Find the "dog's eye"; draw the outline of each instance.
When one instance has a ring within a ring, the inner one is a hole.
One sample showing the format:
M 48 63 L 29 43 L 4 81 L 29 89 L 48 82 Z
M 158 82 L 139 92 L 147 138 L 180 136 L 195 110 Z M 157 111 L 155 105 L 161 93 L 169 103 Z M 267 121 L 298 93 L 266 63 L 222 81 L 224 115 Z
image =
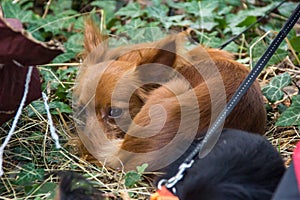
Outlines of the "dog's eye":
M 120 108 L 115 107 L 111 107 L 109 110 L 109 117 L 112 118 L 117 118 L 121 116 L 123 112 L 124 111 Z

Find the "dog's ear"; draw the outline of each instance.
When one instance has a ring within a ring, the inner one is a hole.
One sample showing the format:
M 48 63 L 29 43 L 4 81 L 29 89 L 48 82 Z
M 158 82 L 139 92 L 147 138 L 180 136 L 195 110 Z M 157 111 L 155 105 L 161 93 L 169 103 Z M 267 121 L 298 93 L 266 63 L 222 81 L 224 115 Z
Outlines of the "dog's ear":
M 164 39 L 152 44 L 152 46 L 140 50 L 141 58 L 142 59 L 138 60 L 137 65 L 149 64 L 153 64 L 154 63 L 172 67 L 176 59 L 177 42 L 177 38 L 175 34 L 171 36 L 167 37 Z
M 91 17 L 89 17 L 85 19 L 84 32 L 84 51 L 82 52 L 82 56 L 84 59 L 88 57 L 91 53 L 96 54 L 98 54 L 94 56 L 99 57 L 100 57 L 105 53 L 105 49 L 107 49 L 107 42 L 104 41 L 107 39 L 107 35 L 103 34 L 99 27 L 93 20 Z
M 176 59 L 176 51 L 178 48 L 178 42 L 177 35 L 171 35 L 159 41 L 151 43 L 145 43 L 137 45 L 132 46 L 128 52 L 123 52 L 123 55 L 120 56 L 116 59 L 120 61 L 134 62 L 137 66 L 145 64 L 156 63 L 172 67 Z
M 139 80 L 146 84 L 152 82 L 156 83 L 161 84 L 171 79 L 175 74 L 174 68 L 177 57 L 177 50 L 180 45 L 178 41 L 178 35 L 171 35 L 157 42 L 152 43 L 147 46 L 142 46 L 138 49 L 132 51 L 136 52 L 120 57 L 119 59 L 124 59 L 134 61 L 136 66 L 135 70 L 135 74 Z

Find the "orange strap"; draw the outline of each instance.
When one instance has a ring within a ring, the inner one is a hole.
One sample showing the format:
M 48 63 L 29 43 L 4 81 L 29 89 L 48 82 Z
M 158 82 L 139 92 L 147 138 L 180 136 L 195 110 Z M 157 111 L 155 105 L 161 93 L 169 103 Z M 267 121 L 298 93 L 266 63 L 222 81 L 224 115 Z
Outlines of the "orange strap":
M 172 193 L 164 186 L 163 185 L 161 189 L 156 191 L 156 193 L 152 194 L 150 198 L 150 200 L 179 200 L 179 198 Z

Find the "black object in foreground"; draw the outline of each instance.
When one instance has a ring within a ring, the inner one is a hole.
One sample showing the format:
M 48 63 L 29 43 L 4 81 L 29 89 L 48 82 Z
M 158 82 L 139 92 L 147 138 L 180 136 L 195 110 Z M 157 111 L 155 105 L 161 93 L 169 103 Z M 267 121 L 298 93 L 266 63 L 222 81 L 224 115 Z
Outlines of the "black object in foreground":
M 58 175 L 60 178 L 60 182 L 58 190 L 56 196 L 55 200 L 100 200 L 104 199 L 103 194 L 102 192 L 93 187 L 93 185 L 82 176 L 80 174 L 70 171 L 59 171 L 61 172 L 57 172 L 49 174 L 48 176 L 52 174 L 53 175 Z
M 181 200 L 222 200 L 226 199 L 235 200 L 267 200 L 271 198 L 284 173 L 285 168 L 281 157 L 274 147 L 264 138 L 258 135 L 239 130 L 228 129 L 224 129 L 220 137 L 212 151 L 205 158 L 196 158 L 192 167 L 187 170 L 183 180 L 176 184 L 176 195 Z M 166 169 L 167 175 L 161 179 L 167 179 L 175 175 L 179 166 L 185 158 L 195 147 L 200 141 L 195 141 L 186 153 L 174 163 Z

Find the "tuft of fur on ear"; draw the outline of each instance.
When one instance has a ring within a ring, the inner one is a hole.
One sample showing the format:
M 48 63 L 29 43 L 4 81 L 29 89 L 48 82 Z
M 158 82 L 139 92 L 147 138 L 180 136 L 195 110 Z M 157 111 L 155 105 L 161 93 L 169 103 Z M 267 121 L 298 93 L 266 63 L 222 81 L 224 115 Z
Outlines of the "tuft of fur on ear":
M 101 32 L 100 28 L 97 25 L 92 19 L 93 18 L 89 17 L 85 19 L 84 34 L 84 51 L 82 54 L 84 59 L 85 58 L 86 58 L 89 53 L 90 53 L 97 48 L 98 45 L 103 44 L 103 41 L 107 39 L 107 36 Z

